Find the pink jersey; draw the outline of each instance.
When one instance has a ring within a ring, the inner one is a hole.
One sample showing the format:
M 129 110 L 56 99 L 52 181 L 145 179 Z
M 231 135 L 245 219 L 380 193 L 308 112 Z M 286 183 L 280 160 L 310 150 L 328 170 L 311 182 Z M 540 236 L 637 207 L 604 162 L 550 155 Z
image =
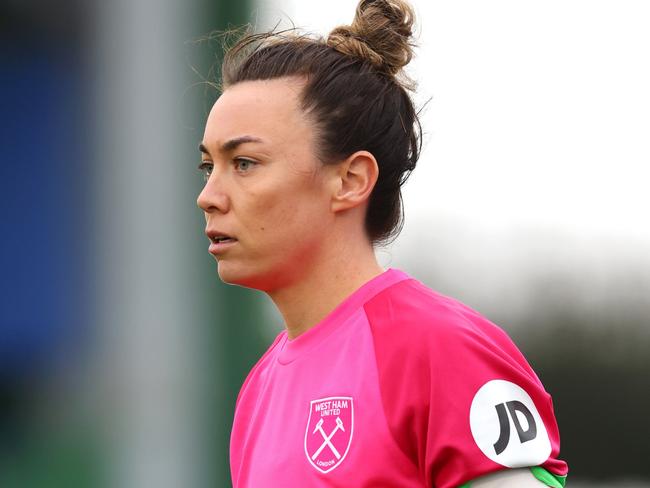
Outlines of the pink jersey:
M 558 477 L 566 476 L 567 464 L 559 459 L 559 436 L 551 399 L 534 372 L 505 332 L 463 304 L 435 292 L 401 270 L 391 268 L 357 289 L 316 326 L 291 341 L 282 331 L 249 374 L 239 394 L 232 432 L 230 458 L 234 488 L 291 487 L 423 487 L 452 488 L 499 469 L 539 465 Z

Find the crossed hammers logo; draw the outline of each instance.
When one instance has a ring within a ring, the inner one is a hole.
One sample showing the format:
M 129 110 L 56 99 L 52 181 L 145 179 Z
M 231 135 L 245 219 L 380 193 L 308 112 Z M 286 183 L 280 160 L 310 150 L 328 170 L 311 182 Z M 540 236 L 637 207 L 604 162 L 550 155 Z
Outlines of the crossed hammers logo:
M 323 422 L 324 422 L 322 418 L 318 421 L 312 434 L 314 434 L 319 431 L 324 440 L 324 441 L 314 454 L 312 455 L 311 459 L 315 460 L 325 447 L 328 446 L 335 455 L 337 459 L 341 459 L 341 455 L 335 447 L 331 442 L 331 440 L 335 434 L 339 429 L 345 432 L 342 420 L 338 416 L 336 419 L 336 426 L 328 436 L 322 428 Z

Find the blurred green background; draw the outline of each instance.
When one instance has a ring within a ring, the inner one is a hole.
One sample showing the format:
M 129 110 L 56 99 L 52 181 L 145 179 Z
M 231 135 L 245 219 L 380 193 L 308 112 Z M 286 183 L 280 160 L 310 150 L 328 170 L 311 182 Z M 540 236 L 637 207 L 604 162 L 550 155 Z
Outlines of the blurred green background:
M 114 2 L 75 2 L 4 1 L 0 5 L 2 113 L 2 306 L 0 314 L 0 487 L 229 487 L 228 440 L 236 396 L 247 372 L 282 328 L 282 320 L 265 295 L 220 283 L 203 231 L 205 221 L 195 202 L 203 181 L 196 167 L 205 118 L 218 93 L 207 82 L 217 80 L 221 43 L 212 33 L 249 22 L 268 28 L 284 18 L 321 33 L 352 18 L 355 2 L 316 6 L 296 2 L 119 0 Z M 585 2 L 549 3 L 544 12 L 502 2 L 461 12 L 449 2 L 415 2 L 425 27 L 429 18 L 440 38 L 425 38 L 414 76 L 421 81 L 420 101 L 433 97 L 425 112 L 425 153 L 405 191 L 406 225 L 396 244 L 377 252 L 383 266 L 402 268 L 434 289 L 463 300 L 503 327 L 520 347 L 552 395 L 562 436 L 562 456 L 570 465 L 569 486 L 650 487 L 648 452 L 650 397 L 650 233 L 641 216 L 647 212 L 647 140 L 650 72 L 633 61 L 650 50 L 648 34 L 639 27 L 649 17 L 642 3 L 629 2 L 623 7 L 588 7 Z M 495 18 L 510 12 L 494 39 L 504 43 L 490 54 L 476 47 L 490 40 L 467 25 L 483 23 L 479 8 L 490 9 Z M 529 38 L 513 40 L 530 26 L 545 32 L 547 19 L 557 19 L 554 33 L 568 45 L 533 45 Z M 485 132 L 503 125 L 503 133 L 523 125 L 531 138 L 519 153 L 507 153 L 516 137 L 487 132 L 495 147 L 485 146 Z M 561 154 L 548 154 L 563 170 L 545 177 L 538 142 L 548 148 L 562 147 Z M 489 54 L 480 78 L 467 75 L 460 64 L 476 65 Z M 575 102 L 559 102 L 552 116 L 540 109 L 562 93 Z M 587 124 L 608 124 L 601 136 L 579 132 Z M 526 196 L 539 191 L 544 201 L 531 212 Z M 601 113 L 591 107 L 585 94 L 599 93 Z M 567 66 L 557 57 L 562 50 L 578 53 Z M 521 79 L 497 75 L 510 65 Z M 472 97 L 491 99 L 496 106 L 480 107 Z M 560 127 L 564 118 L 571 121 L 565 133 L 540 127 Z M 532 64 L 514 51 L 523 44 Z M 459 38 L 445 37 L 443 23 Z M 546 101 L 536 82 L 551 94 Z M 501 165 L 511 156 L 518 166 Z M 468 204 L 461 212 L 457 197 Z

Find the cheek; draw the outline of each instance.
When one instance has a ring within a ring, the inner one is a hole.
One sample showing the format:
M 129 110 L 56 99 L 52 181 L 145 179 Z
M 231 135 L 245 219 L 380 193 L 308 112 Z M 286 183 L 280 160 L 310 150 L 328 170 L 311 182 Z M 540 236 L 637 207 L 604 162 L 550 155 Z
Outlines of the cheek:
M 294 185 L 293 191 L 289 190 L 279 195 L 257 195 L 247 212 L 251 216 L 247 225 L 257 237 L 263 236 L 269 242 L 283 241 L 283 245 L 287 246 L 287 238 L 291 238 L 291 242 L 297 243 L 318 232 L 319 225 L 323 225 L 327 221 L 324 206 L 313 189 L 297 191 Z
M 267 237 L 274 238 L 286 238 L 287 235 L 292 235 L 301 219 L 301 209 L 295 205 L 292 199 L 284 198 L 285 199 L 261 201 L 256 205 L 253 217 L 254 219 L 254 229 L 257 234 L 263 234 Z
M 296 216 L 290 201 L 281 194 L 274 192 L 257 192 L 255 193 L 249 193 L 246 203 L 240 207 L 239 216 L 243 225 L 252 236 L 255 242 L 260 243 L 262 238 L 266 244 L 270 241 L 279 240 L 282 235 L 286 235 L 288 229 L 292 226 Z

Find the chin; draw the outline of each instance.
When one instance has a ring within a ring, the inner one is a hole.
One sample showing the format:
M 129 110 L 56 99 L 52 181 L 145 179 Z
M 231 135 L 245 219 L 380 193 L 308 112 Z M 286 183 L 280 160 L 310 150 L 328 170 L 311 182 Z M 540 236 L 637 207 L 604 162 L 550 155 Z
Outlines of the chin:
M 218 260 L 218 274 L 223 283 L 259 290 L 264 292 L 273 287 L 272 279 L 275 273 L 263 271 L 258 267 L 243 266 L 230 262 L 226 259 Z

